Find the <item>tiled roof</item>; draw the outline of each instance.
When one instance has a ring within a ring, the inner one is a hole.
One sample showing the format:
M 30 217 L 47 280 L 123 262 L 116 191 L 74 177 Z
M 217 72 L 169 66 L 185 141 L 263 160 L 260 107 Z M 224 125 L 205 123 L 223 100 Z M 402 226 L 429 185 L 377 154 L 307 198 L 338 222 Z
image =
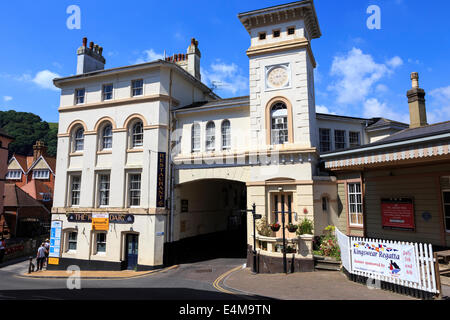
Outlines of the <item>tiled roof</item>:
M 450 121 L 445 121 L 447 122 L 443 122 L 416 128 L 410 128 L 400 131 L 389 136 L 375 143 L 380 144 L 407 140 L 415 138 L 427 137 L 450 132 Z
M 4 207 L 43 207 L 43 205 L 24 191 L 20 188 L 13 184 L 9 184 L 8 182 L 5 186 L 5 192 Z
M 32 197 L 37 200 L 42 200 L 44 199 L 43 194 L 52 194 L 53 196 L 53 190 L 48 186 L 41 181 L 33 179 L 29 183 L 22 187 L 20 188 Z

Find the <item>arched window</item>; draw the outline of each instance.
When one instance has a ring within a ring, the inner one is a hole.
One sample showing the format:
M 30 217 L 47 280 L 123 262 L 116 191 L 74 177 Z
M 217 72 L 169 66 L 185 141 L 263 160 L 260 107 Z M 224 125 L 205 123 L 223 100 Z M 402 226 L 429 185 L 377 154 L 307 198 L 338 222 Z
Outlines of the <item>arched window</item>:
M 206 128 L 206 151 L 214 151 L 215 149 L 215 126 L 214 122 L 211 121 L 207 123 Z
M 231 128 L 230 121 L 228 120 L 224 120 L 222 123 L 221 131 L 222 139 L 222 149 L 225 150 L 229 150 L 231 147 Z
M 191 151 L 194 152 L 199 152 L 200 150 L 200 125 L 197 123 L 192 125 L 191 134 L 191 147 L 192 145 Z
M 276 144 L 283 144 L 288 142 L 288 112 L 286 104 L 282 102 L 277 102 L 272 106 L 271 111 L 271 143 L 275 145 Z
M 138 121 L 133 124 L 131 132 L 131 144 L 132 148 L 139 148 L 143 147 L 143 137 L 144 139 L 143 130 L 143 125 L 142 121 Z
M 112 147 L 112 125 L 110 124 L 108 124 L 104 126 L 101 134 L 101 150 L 107 149 L 111 149 Z
M 74 140 L 74 146 L 73 151 L 75 152 L 79 151 L 83 151 L 84 147 L 84 130 L 83 128 L 79 128 L 75 131 Z

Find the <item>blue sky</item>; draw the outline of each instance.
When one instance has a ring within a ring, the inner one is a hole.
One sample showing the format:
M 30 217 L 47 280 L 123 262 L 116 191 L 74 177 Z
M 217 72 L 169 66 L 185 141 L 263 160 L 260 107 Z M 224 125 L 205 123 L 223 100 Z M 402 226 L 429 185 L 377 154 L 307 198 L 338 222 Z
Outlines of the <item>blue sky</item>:
M 215 91 L 224 98 L 248 94 L 248 59 L 245 53 L 250 43 L 249 36 L 237 17 L 237 13 L 285 3 L 279 0 L 177 1 L 130 0 L 126 1 L 87 1 L 43 0 L 39 1 L 1 1 L 0 6 L 0 109 L 33 112 L 50 122 L 58 122 L 59 91 L 51 85 L 51 77 L 73 75 L 76 70 L 76 52 L 83 36 L 103 46 L 108 68 L 116 67 L 159 58 L 162 54 L 185 53 L 192 37 L 198 38 L 202 56 L 201 63 L 204 82 L 219 81 L 224 85 Z M 405 122 L 409 122 L 406 92 L 411 87 L 410 72 L 417 71 L 420 75 L 420 86 L 426 90 L 428 118 L 430 123 L 450 120 L 450 78 L 449 55 L 450 51 L 449 22 L 450 2 L 442 0 L 426 2 L 418 0 L 316 0 L 315 5 L 323 37 L 312 41 L 312 47 L 318 66 L 316 70 L 316 103 L 318 111 L 361 117 L 382 116 Z M 70 30 L 65 26 L 69 15 L 65 12 L 69 5 L 78 5 L 81 9 L 81 30 Z M 365 12 L 370 5 L 378 5 L 381 10 L 381 30 L 368 30 L 366 22 L 370 15 Z

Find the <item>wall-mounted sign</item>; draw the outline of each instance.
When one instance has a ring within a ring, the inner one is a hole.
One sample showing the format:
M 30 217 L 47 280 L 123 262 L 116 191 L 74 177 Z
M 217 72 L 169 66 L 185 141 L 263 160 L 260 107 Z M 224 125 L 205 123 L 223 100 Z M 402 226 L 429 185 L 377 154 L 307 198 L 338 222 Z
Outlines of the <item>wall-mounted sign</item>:
M 93 213 L 92 216 L 92 228 L 93 230 L 104 231 L 108 231 L 109 227 L 109 214 L 107 213 Z
M 51 224 L 50 238 L 50 242 L 49 257 L 52 258 L 58 258 L 60 257 L 61 249 L 61 243 L 62 225 L 62 221 L 52 221 Z M 49 264 L 59 264 L 59 259 L 49 259 Z
M 382 198 L 381 201 L 382 223 L 382 227 L 385 228 L 403 230 L 408 230 L 412 231 L 415 230 L 414 213 L 414 204 L 412 198 Z
M 165 207 L 165 191 L 166 169 L 166 153 L 164 152 L 159 152 L 158 155 L 157 177 L 157 186 L 156 203 L 156 207 Z
M 185 200 L 181 200 L 181 212 L 184 213 L 189 211 L 188 206 L 189 208 L 189 201 L 184 199 Z
M 109 217 L 109 221 L 110 223 L 123 224 L 133 224 L 134 222 L 134 215 L 126 214 L 110 214 Z
M 135 220 L 135 219 L 134 215 L 128 214 L 109 214 L 109 223 L 118 224 L 133 224 Z M 70 213 L 67 218 L 69 222 L 82 223 L 92 223 L 92 216 L 91 214 L 81 213 Z

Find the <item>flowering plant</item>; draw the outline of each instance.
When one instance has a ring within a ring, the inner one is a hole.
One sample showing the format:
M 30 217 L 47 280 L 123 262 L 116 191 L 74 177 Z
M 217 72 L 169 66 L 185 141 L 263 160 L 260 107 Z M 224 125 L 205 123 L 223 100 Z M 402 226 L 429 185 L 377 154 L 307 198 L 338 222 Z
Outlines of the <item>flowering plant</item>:
M 269 225 L 273 232 L 274 230 L 275 232 L 279 230 L 281 226 L 279 223 L 280 222 L 276 222 L 274 223 L 273 223 Z
M 325 230 L 325 234 L 321 236 L 319 242 L 320 244 L 318 249 L 315 253 L 322 256 L 326 256 L 336 258 L 334 259 L 340 260 L 340 249 L 338 245 L 337 239 L 334 234 L 334 226 L 328 226 Z
M 289 232 L 296 232 L 298 228 L 298 225 L 295 225 L 291 223 L 287 223 L 289 224 L 285 227 L 287 228 Z

